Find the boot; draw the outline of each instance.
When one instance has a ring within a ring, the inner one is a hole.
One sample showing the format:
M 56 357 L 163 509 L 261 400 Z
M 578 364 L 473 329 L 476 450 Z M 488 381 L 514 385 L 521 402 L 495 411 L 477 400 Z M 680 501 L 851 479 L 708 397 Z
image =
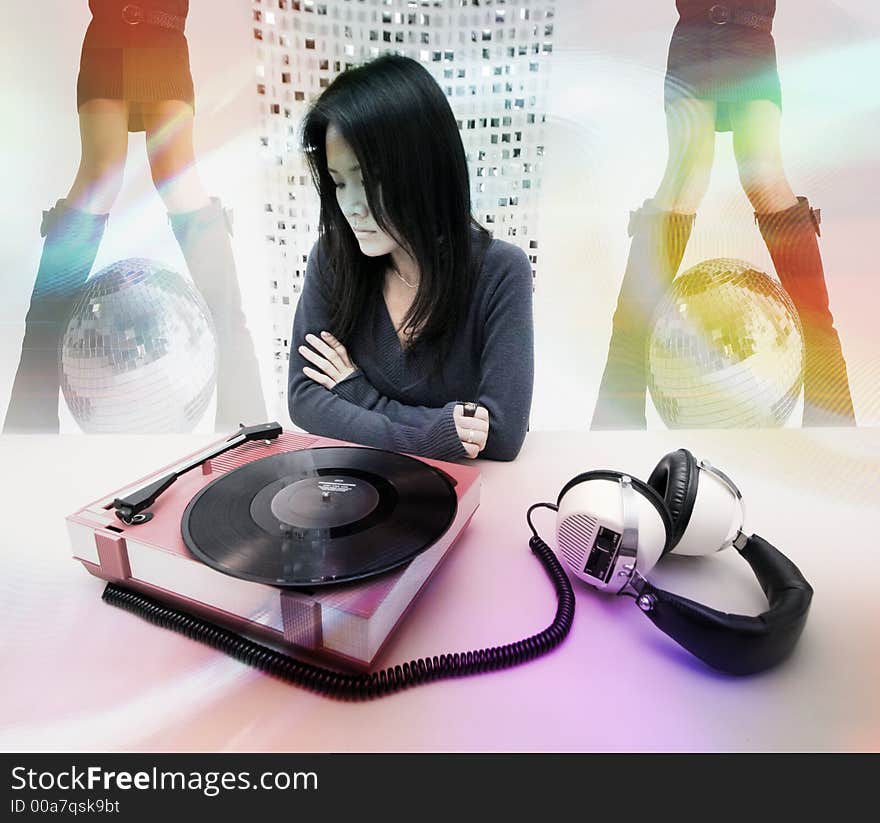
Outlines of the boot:
M 628 233 L 632 240 L 628 261 L 614 316 L 608 354 L 590 429 L 642 429 L 646 427 L 645 406 L 647 379 L 646 347 L 651 316 L 677 273 L 695 220 L 695 215 L 661 211 L 655 208 L 651 200 L 646 200 L 642 208 L 630 214 Z
M 231 218 L 217 198 L 211 198 L 208 205 L 195 211 L 169 215 L 171 226 L 185 257 L 192 279 L 204 298 L 213 317 L 218 343 L 218 381 L 215 425 L 219 430 L 232 431 L 242 423 L 250 425 L 266 421 L 267 414 L 254 347 L 241 306 L 241 298 L 230 238 L 232 231 Z
M 4 433 L 59 432 L 58 402 L 60 382 L 60 338 L 63 333 L 76 297 L 89 275 L 105 229 L 108 215 L 87 213 L 68 207 L 65 200 L 60 199 L 52 209 L 44 211 L 40 232 L 45 241 L 28 312 L 20 360 L 4 422 Z
M 755 214 L 755 218 L 773 261 L 780 282 L 791 298 L 800 316 L 804 334 L 805 352 L 803 426 L 855 426 L 855 417 L 845 363 L 838 334 L 834 327 L 817 238 L 819 234 L 820 212 L 811 208 L 806 198 L 799 196 L 797 204 L 783 211 L 769 214 Z

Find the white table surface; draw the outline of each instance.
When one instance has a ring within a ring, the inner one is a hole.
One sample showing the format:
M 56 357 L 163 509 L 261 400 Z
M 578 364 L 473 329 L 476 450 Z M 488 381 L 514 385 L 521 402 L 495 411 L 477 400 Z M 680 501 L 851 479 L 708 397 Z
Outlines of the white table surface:
M 214 436 L 61 436 L 0 438 L 4 574 L 0 583 L 3 612 L 0 659 L 5 698 L 0 705 L 0 749 L 10 751 L 678 751 L 843 751 L 880 750 L 880 430 L 783 430 L 620 433 L 532 432 L 515 463 L 478 462 L 483 476 L 482 504 L 468 529 L 397 632 L 379 662 L 384 666 L 422 656 L 507 643 L 538 631 L 550 623 L 557 604 L 550 584 L 527 546 L 526 508 L 532 502 L 554 499 L 567 479 L 590 468 L 619 468 L 645 479 L 664 453 L 683 445 L 730 474 L 746 499 L 748 530 L 761 534 L 794 559 L 816 590 L 809 621 L 794 655 L 776 669 L 748 679 L 715 674 L 664 637 L 628 599 L 602 597 L 575 581 L 577 608 L 571 635 L 552 654 L 513 670 L 432 684 L 369 703 L 336 702 L 274 680 L 220 654 L 102 603 L 102 584 L 71 559 L 64 517 L 77 508 L 212 441 Z M 749 567 L 732 550 L 710 558 L 666 558 L 654 575 L 659 584 L 722 609 L 758 614 L 766 605 Z M 553 514 L 535 513 L 545 539 L 553 545 Z

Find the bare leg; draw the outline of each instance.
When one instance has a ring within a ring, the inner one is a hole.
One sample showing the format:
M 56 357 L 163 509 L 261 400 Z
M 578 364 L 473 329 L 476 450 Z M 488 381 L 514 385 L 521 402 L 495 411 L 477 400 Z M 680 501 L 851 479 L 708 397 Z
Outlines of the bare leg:
M 758 100 L 730 108 L 731 123 L 733 127 L 733 145 L 741 183 L 746 194 L 758 214 L 767 214 L 782 211 L 795 205 L 798 201 L 784 172 L 780 140 L 781 112 L 772 101 Z
M 193 211 L 209 205 L 209 198 L 198 175 L 193 142 L 193 112 L 190 106 L 183 101 L 169 100 L 144 105 L 143 118 L 146 131 L 147 149 L 153 182 L 169 213 L 175 214 Z
M 208 197 L 197 174 L 192 136 L 192 108 L 180 101 L 162 101 L 143 110 L 148 153 L 153 181 L 168 210 L 172 228 L 183 252 L 194 283 L 204 298 L 213 317 L 218 342 L 218 378 L 216 424 L 218 429 L 231 430 L 240 423 L 255 424 L 266 420 L 266 409 L 254 347 L 241 306 L 241 297 L 230 238 L 232 229 L 230 216 L 217 199 Z
M 855 418 L 845 362 L 839 338 L 833 323 L 817 236 L 819 232 L 818 212 L 813 211 L 806 199 L 796 197 L 784 173 L 779 139 L 780 111 L 771 101 L 753 101 L 735 108 L 731 113 L 734 132 L 734 147 L 742 185 L 755 210 L 756 219 L 774 263 L 779 279 L 796 306 L 803 326 L 805 350 L 804 389 L 804 425 L 854 425 Z
M 41 228 L 45 241 L 26 319 L 21 355 L 4 424 L 4 432 L 57 432 L 59 428 L 58 399 L 60 380 L 59 343 L 75 300 L 92 267 L 103 233 L 109 210 L 119 191 L 127 146 L 127 105 L 119 100 L 94 100 L 84 103 L 79 112 L 83 157 L 69 196 L 44 213 Z
M 653 200 L 654 205 L 658 210 L 683 214 L 695 214 L 708 188 L 714 158 L 716 105 L 713 101 L 685 98 L 676 101 L 667 107 L 668 161 L 663 177 Z
M 120 100 L 96 99 L 85 102 L 79 109 L 79 118 L 82 150 L 80 165 L 74 182 L 66 199 L 67 206 L 91 214 L 105 214 L 109 212 L 121 189 L 128 144 L 128 104 Z
M 693 225 L 694 214 L 708 186 L 714 152 L 715 103 L 709 101 L 682 99 L 667 108 L 667 124 L 669 139 L 669 154 L 666 171 L 655 198 L 646 202 L 641 209 L 631 213 L 629 229 L 632 243 L 613 321 L 611 342 L 591 425 L 593 429 L 629 429 L 646 427 L 645 404 L 647 380 L 645 349 L 651 316 L 678 269 Z

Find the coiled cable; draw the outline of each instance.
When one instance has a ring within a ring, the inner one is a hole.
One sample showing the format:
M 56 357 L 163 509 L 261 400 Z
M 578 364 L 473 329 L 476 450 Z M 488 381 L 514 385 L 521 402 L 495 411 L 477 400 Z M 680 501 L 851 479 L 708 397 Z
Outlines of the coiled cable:
M 102 598 L 105 602 L 136 614 L 154 624 L 177 632 L 206 644 L 268 674 L 326 696 L 339 699 L 364 700 L 386 696 L 410 687 L 435 681 L 510 668 L 548 653 L 564 639 L 570 630 L 574 616 L 575 598 L 569 579 L 549 546 L 535 533 L 528 543 L 542 563 L 556 590 L 558 605 L 553 622 L 540 633 L 503 646 L 417 659 L 373 673 L 346 673 L 303 662 L 189 613 L 164 604 L 148 596 L 111 583 L 106 586 Z

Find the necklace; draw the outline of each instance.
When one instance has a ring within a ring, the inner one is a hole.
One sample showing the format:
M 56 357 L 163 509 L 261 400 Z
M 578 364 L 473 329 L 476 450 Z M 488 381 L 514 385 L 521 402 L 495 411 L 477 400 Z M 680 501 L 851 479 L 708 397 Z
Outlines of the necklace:
M 392 270 L 401 281 L 409 288 L 414 289 L 418 287 L 418 282 L 414 283 L 409 282 L 398 270 L 396 267 L 392 266 Z

